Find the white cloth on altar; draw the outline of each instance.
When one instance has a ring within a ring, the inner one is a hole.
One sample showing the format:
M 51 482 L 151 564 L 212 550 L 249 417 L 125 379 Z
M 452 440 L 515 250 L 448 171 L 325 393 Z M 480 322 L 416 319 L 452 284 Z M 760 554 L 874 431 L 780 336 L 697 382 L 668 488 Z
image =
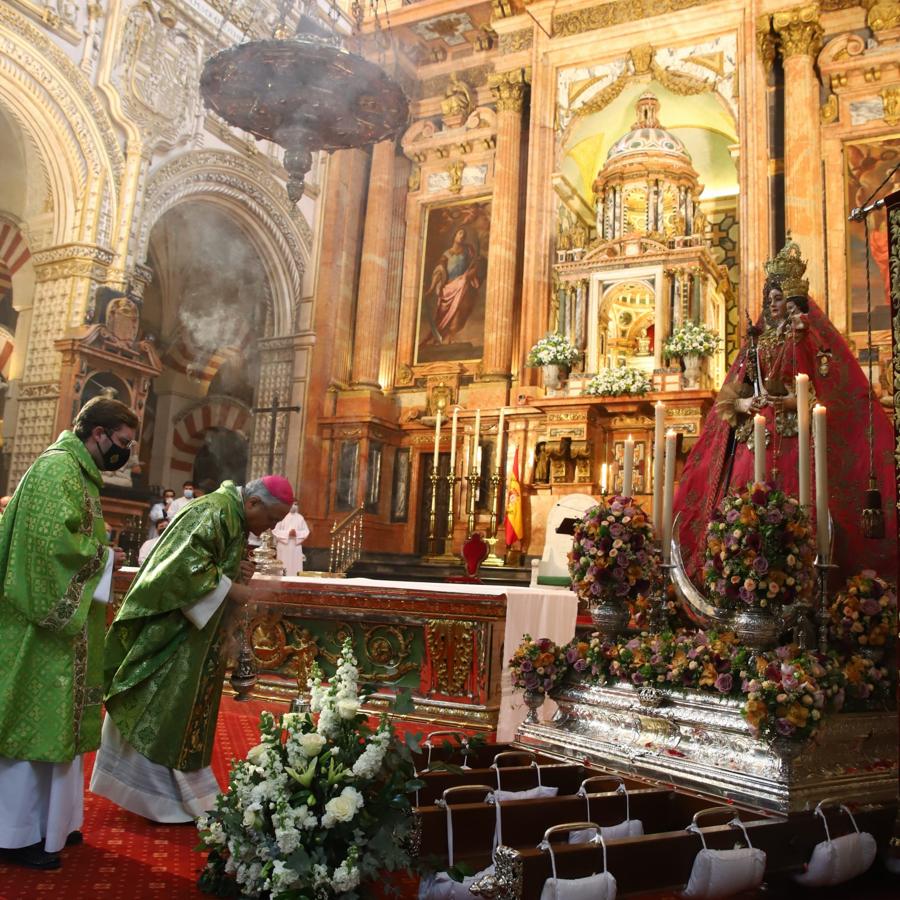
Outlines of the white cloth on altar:
M 295 503 L 289 513 L 276 525 L 272 532 L 276 541 L 276 555 L 283 565 L 287 576 L 293 576 L 303 571 L 303 558 L 302 543 L 308 537 L 310 530 L 304 518 L 297 510 Z M 291 531 L 295 532 L 294 537 L 289 536 Z
M 176 770 L 147 759 L 124 739 L 110 716 L 106 716 L 102 731 L 100 748 L 97 754 L 90 784 L 90 792 L 103 796 L 122 808 L 156 822 L 167 823 L 189 822 L 215 806 L 215 800 L 221 789 L 210 767 L 188 772 Z M 233 583 L 224 574 L 216 588 L 182 611 L 199 631 L 204 627 L 225 599 Z
M 510 742 L 528 712 L 520 693 L 513 690 L 508 660 L 526 632 L 535 638 L 548 638 L 559 644 L 566 644 L 574 637 L 577 615 L 578 597 L 569 590 L 544 586 L 537 587 L 497 586 L 483 584 L 392 581 L 362 578 L 340 579 L 341 587 L 366 587 L 414 589 L 418 592 L 473 593 L 488 596 L 507 596 L 507 612 L 504 632 L 503 665 L 501 680 L 501 697 L 497 731 L 497 742 Z M 542 719 L 547 720 L 554 714 L 557 708 L 553 700 L 546 700 L 540 712 Z M 300 582 L 322 582 L 314 577 L 299 576 L 292 580 Z M 266 580 L 275 576 L 254 575 L 254 579 Z
M 55 853 L 63 849 L 70 833 L 81 828 L 83 821 L 84 778 L 83 755 L 79 754 L 70 762 L 58 763 L 0 758 L 0 848 L 16 849 L 33 845 L 43 840 L 45 852 Z M 115 554 L 110 550 L 107 556 L 104 571 L 92 598 L 94 602 L 108 604 L 110 597 Z

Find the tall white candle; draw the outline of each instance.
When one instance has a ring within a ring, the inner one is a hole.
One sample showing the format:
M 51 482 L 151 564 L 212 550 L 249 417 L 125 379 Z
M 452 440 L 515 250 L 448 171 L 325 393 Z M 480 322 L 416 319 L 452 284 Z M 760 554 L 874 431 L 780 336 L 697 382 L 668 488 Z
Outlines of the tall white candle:
M 495 468 L 498 475 L 501 471 L 501 467 L 504 438 L 504 430 L 505 408 L 501 408 L 499 416 L 498 427 L 497 441 L 495 453 Z
M 664 563 L 669 563 L 671 558 L 671 547 L 673 522 L 675 467 L 677 447 L 677 435 L 675 431 L 669 430 L 665 437 L 665 455 L 664 478 L 662 522 L 662 555 Z
M 459 407 L 454 405 L 452 417 L 451 431 L 450 464 L 450 475 L 455 474 L 456 449 L 457 440 L 458 418 Z
M 798 499 L 801 507 L 808 507 L 810 502 L 810 422 L 809 399 L 809 376 L 804 373 L 796 375 L 795 384 L 795 390 L 797 409 L 798 445 Z
M 623 484 L 623 496 L 630 497 L 633 495 L 633 474 L 634 452 L 634 440 L 630 434 L 624 443 L 624 461 Z
M 653 465 L 653 504 L 652 513 L 654 530 L 657 537 L 661 536 L 662 524 L 663 475 L 665 446 L 665 404 L 661 401 L 657 401 L 655 408 L 654 454 Z
M 755 483 L 764 483 L 766 478 L 766 443 L 765 439 L 766 427 L 766 417 L 760 414 L 756 414 L 754 418 L 754 479 Z
M 481 468 L 480 429 L 481 431 L 481 411 L 479 407 L 476 412 L 474 431 L 473 448 L 473 468 L 476 474 L 480 474 Z
M 601 494 L 605 495 L 607 493 L 608 485 L 609 464 L 604 462 L 601 466 Z
M 434 451 L 433 456 L 433 467 L 436 471 L 438 467 L 439 457 L 440 432 L 441 420 L 441 410 L 438 409 L 435 421 Z
M 826 407 L 816 403 L 812 417 L 815 463 L 816 512 L 818 553 L 820 562 L 827 564 L 830 560 L 830 554 L 828 522 L 829 505 L 828 500 L 827 441 L 826 430 Z

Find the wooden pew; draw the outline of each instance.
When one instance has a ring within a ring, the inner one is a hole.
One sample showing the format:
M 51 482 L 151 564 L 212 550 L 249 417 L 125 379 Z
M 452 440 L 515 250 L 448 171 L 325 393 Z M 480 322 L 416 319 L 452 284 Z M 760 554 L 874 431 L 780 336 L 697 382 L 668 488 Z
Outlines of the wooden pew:
M 529 760 L 533 758 L 542 764 L 558 760 L 528 751 L 524 751 L 508 743 L 469 745 L 467 736 L 457 731 L 444 730 L 432 732 L 421 743 L 422 752 L 413 756 L 417 770 L 421 773 L 428 771 L 431 763 L 444 762 L 465 768 L 488 768 L 498 754 L 507 753 L 525 754 Z
M 684 885 L 689 878 L 694 858 L 702 846 L 698 836 L 681 829 L 606 842 L 608 869 L 617 879 L 619 897 L 642 892 L 674 889 Z M 782 877 L 800 871 L 809 858 L 816 843 L 825 839 L 821 821 L 810 813 L 795 814 L 787 818 L 769 819 L 759 818 L 759 813 L 741 811 L 740 816 L 746 827 L 752 844 L 767 853 L 766 879 Z M 544 883 L 551 874 L 550 854 L 534 847 L 511 847 L 503 845 L 496 850 L 497 875 L 473 886 L 473 894 L 498 900 L 539 900 Z M 580 878 L 602 870 L 602 849 L 596 846 L 560 844 L 554 843 L 558 876 L 564 878 Z M 883 848 L 889 839 L 897 807 L 869 807 L 855 813 L 859 829 L 871 832 Z M 742 833 L 726 823 L 702 828 L 709 849 L 730 849 L 737 844 L 744 845 Z M 853 829 L 845 816 L 829 815 L 833 838 Z M 725 807 L 722 818 L 731 818 L 738 811 Z M 685 818 L 684 827 L 692 820 Z

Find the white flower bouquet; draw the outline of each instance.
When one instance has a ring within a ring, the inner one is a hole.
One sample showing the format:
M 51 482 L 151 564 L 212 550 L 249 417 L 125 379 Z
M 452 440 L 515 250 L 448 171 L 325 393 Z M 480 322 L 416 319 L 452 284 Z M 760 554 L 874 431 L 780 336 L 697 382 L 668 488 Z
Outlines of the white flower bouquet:
M 228 790 L 218 796 L 216 810 L 198 818 L 201 847 L 210 853 L 199 882 L 203 890 L 223 896 L 319 900 L 360 898 L 360 886 L 380 878 L 384 871 L 410 870 L 413 866 L 407 847 L 412 824 L 410 793 L 418 787 L 410 747 L 397 737 L 386 715 L 374 731 L 359 710 L 361 699 L 356 662 L 349 639 L 344 643 L 335 675 L 326 687 L 316 666 L 310 680 L 310 713 L 285 713 L 279 723 L 271 713 L 263 712 L 260 721 L 261 742 L 231 768 Z
M 540 367 L 546 365 L 570 366 L 578 360 L 580 351 L 566 340 L 563 336 L 556 333 L 549 333 L 543 337 L 539 339 L 529 352 L 526 363 L 530 367 Z
M 645 373 L 637 369 L 629 367 L 608 367 L 590 379 L 585 388 L 585 394 L 599 396 L 642 395 L 651 390 L 651 384 Z
M 674 328 L 672 335 L 663 345 L 663 355 L 666 360 L 692 355 L 700 357 L 706 357 L 715 353 L 718 348 L 720 340 L 718 335 L 703 325 L 688 321 Z

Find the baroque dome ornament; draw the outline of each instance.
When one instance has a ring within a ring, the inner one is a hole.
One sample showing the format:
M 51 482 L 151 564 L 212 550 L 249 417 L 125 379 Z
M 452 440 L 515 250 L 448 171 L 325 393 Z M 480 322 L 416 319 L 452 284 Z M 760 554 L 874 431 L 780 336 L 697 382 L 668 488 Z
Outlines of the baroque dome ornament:
M 367 146 L 392 136 L 405 127 L 408 119 L 408 102 L 401 87 L 378 66 L 343 47 L 339 36 L 305 13 L 300 16 L 296 35 L 287 38 L 283 22 L 273 39 L 248 42 L 225 49 L 207 60 L 200 81 L 200 89 L 206 105 L 231 125 L 243 129 L 258 138 L 274 141 L 285 148 L 284 164 L 289 174 L 287 189 L 290 200 L 295 203 L 303 196 L 305 177 L 312 164 L 312 153 L 321 150 L 329 151 Z

